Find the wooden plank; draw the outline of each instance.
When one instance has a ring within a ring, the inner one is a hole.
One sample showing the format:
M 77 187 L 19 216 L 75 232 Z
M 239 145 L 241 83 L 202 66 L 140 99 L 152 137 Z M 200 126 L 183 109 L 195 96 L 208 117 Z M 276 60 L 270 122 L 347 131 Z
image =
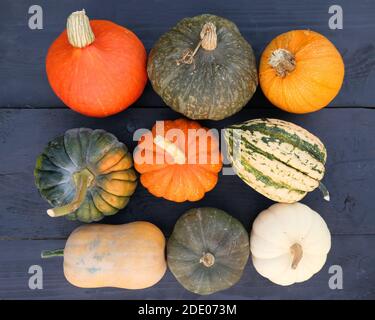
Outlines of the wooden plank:
M 192 2 L 177 0 L 172 4 L 167 0 L 133 0 L 129 1 L 103 0 L 41 0 L 37 2 L 44 10 L 44 30 L 29 30 L 28 25 L 28 9 L 34 2 L 30 0 L 2 0 L 0 4 L 0 86 L 0 107 L 40 107 L 63 106 L 62 102 L 54 95 L 47 82 L 44 64 L 45 56 L 49 46 L 65 27 L 67 17 L 71 12 L 85 7 L 90 17 L 94 19 L 108 19 L 134 30 L 149 50 L 160 36 L 184 17 L 197 15 L 203 13 L 212 13 L 229 18 L 237 24 L 245 38 L 252 44 L 258 59 L 266 44 L 275 36 L 290 29 L 306 28 L 315 30 L 324 34 L 335 44 L 344 57 L 346 68 L 345 83 L 338 97 L 332 102 L 330 106 L 358 106 L 375 107 L 375 91 L 371 89 L 375 86 L 375 38 L 374 1 L 365 1 L 337 0 L 333 4 L 341 5 L 344 13 L 344 28 L 340 30 L 330 30 L 328 26 L 330 0 L 302 1 L 295 0 L 282 2 L 266 0 L 239 0 L 234 3 L 226 0 L 203 0 Z M 143 96 L 134 104 L 138 106 L 163 106 L 161 100 L 148 85 Z M 270 106 L 259 90 L 247 108 Z
M 152 288 L 135 291 L 111 288 L 91 289 L 81 289 L 68 284 L 63 275 L 62 258 L 44 260 L 40 258 L 40 250 L 64 247 L 64 240 L 30 240 L 28 241 L 0 241 L 0 299 L 199 299 L 200 297 L 187 291 L 180 286 L 169 271 L 159 283 Z M 261 277 L 254 269 L 250 260 L 241 279 L 235 286 L 222 292 L 204 298 L 211 299 L 375 299 L 375 257 L 369 249 L 375 247 L 375 236 L 334 236 L 332 240 L 332 248 L 326 264 L 320 272 L 307 282 L 287 287 L 278 286 Z M 30 290 L 28 286 L 29 277 L 28 270 L 31 265 L 41 265 L 43 272 L 43 290 Z M 343 271 L 343 290 L 330 290 L 328 283 L 331 276 L 328 269 L 333 265 L 340 265 Z
M 150 128 L 156 120 L 178 118 L 177 114 L 166 108 L 142 109 L 132 108 L 116 116 L 104 119 L 95 119 L 84 117 L 67 109 L 43 110 L 0 110 L 0 238 L 25 239 L 65 238 L 77 224 L 62 218 L 49 218 L 45 212 L 49 205 L 39 196 L 33 180 L 33 171 L 37 155 L 41 152 L 48 141 L 71 128 L 78 127 L 102 128 L 113 133 L 122 141 L 134 149 L 135 143 L 132 139 L 135 130 L 141 128 Z M 331 193 L 331 202 L 325 202 L 319 191 L 314 191 L 302 201 L 321 213 L 334 234 L 375 234 L 375 221 L 372 183 L 375 178 L 375 151 L 373 144 L 375 123 L 374 110 L 366 109 L 327 109 L 313 114 L 301 116 L 288 114 L 274 110 L 245 110 L 227 120 L 218 122 L 203 122 L 206 126 L 218 128 L 248 119 L 263 117 L 274 117 L 294 122 L 313 132 L 323 140 L 328 150 L 327 172 L 324 181 Z M 104 219 L 104 223 L 124 223 L 136 220 L 147 220 L 161 226 L 168 236 L 177 218 L 189 208 L 201 206 L 215 206 L 227 211 L 242 221 L 248 227 L 258 213 L 273 203 L 254 191 L 236 176 L 221 175 L 215 189 L 199 202 L 178 204 L 154 197 L 141 186 L 137 188 L 136 192 L 127 208 L 115 216 Z

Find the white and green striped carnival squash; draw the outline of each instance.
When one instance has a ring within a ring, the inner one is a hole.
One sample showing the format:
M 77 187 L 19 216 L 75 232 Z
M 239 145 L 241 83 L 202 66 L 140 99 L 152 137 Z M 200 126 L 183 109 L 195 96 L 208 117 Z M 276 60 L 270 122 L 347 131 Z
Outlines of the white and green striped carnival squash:
M 292 123 L 276 119 L 253 119 L 240 124 L 233 125 L 225 129 L 224 135 L 228 150 L 228 156 L 237 175 L 255 190 L 272 200 L 285 203 L 293 203 L 299 201 L 309 192 L 319 187 L 324 195 L 324 199 L 329 200 L 329 194 L 324 185 L 320 182 L 324 176 L 327 153 L 324 144 L 315 136 L 306 130 Z

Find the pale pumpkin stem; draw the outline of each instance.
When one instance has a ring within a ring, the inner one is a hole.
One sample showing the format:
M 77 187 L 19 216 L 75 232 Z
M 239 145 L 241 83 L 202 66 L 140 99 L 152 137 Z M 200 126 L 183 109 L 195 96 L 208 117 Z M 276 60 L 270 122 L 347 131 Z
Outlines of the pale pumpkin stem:
M 210 51 L 215 50 L 217 46 L 217 38 L 216 27 L 212 22 L 208 22 L 206 23 L 205 23 L 200 33 L 200 39 L 201 39 L 197 45 L 194 50 L 189 49 L 183 54 L 182 58 L 177 60 L 177 65 L 182 64 L 180 63 L 188 64 L 192 64 L 194 60 L 194 57 L 198 51 L 201 46 L 204 50 Z
M 64 256 L 64 249 L 58 249 L 54 250 L 45 250 L 41 252 L 41 258 L 50 258 L 60 256 Z
M 271 67 L 276 71 L 277 75 L 283 78 L 293 71 L 295 71 L 294 70 L 296 66 L 295 56 L 289 51 L 284 49 L 277 49 L 272 52 L 268 62 Z
M 76 172 L 73 176 L 76 187 L 76 194 L 74 198 L 70 203 L 63 206 L 47 210 L 47 214 L 52 217 L 57 217 L 66 215 L 72 213 L 78 209 L 84 201 L 86 197 L 87 191 L 94 179 L 94 175 L 87 169 L 83 169 L 82 171 Z
M 203 256 L 201 257 L 199 262 L 203 264 L 205 267 L 209 267 L 208 268 L 213 266 L 215 262 L 215 256 L 208 252 L 207 253 L 203 253 Z
M 319 188 L 323 194 L 324 198 L 324 200 L 329 201 L 330 201 L 330 195 L 328 190 L 325 185 L 321 182 L 319 182 Z
M 200 34 L 202 48 L 208 51 L 211 51 L 216 49 L 217 45 L 217 40 L 216 27 L 213 23 L 209 22 L 203 26 L 203 27 Z
M 74 12 L 68 17 L 67 22 L 67 34 L 69 43 L 74 47 L 79 48 L 83 48 L 89 45 L 94 42 L 95 36 L 91 28 L 89 18 L 86 16 L 84 8 L 82 11 L 78 11 Z
M 156 135 L 153 141 L 154 141 L 155 145 L 156 145 L 168 153 L 173 159 L 176 164 L 185 164 L 186 162 L 186 158 L 184 152 L 175 144 L 169 141 L 162 136 L 158 135 Z
M 291 264 L 292 269 L 296 269 L 298 265 L 302 258 L 303 254 L 303 250 L 301 245 L 297 243 L 296 243 L 290 247 L 291 252 L 293 256 L 292 266 Z

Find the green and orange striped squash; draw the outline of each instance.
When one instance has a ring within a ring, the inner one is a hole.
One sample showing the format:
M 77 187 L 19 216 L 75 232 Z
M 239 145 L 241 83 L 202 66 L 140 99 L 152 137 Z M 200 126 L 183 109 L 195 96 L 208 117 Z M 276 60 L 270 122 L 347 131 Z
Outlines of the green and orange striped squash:
M 54 208 L 47 211 L 50 216 L 65 216 L 69 219 L 85 222 L 99 221 L 105 216 L 114 214 L 126 206 L 137 185 L 137 177 L 133 167 L 132 155 L 128 151 L 127 147 L 113 135 L 103 130 L 95 130 L 84 128 L 67 130 L 64 135 L 50 141 L 44 150 L 37 159 L 34 173 L 36 185 L 41 195 Z

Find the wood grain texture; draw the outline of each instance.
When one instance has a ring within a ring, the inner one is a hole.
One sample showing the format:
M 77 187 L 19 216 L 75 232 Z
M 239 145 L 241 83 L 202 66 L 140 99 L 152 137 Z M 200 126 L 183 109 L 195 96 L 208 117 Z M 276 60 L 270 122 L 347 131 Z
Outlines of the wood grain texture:
M 248 262 L 242 277 L 236 285 L 224 291 L 204 297 L 190 293 L 177 283 L 170 271 L 166 273 L 162 280 L 152 288 L 134 291 L 114 288 L 84 289 L 74 287 L 65 280 L 63 273 L 63 258 L 45 259 L 40 258 L 40 250 L 60 248 L 64 246 L 65 241 L 57 240 L 0 241 L 0 299 L 155 299 L 277 299 L 375 299 L 375 256 L 367 249 L 375 246 L 375 236 L 334 236 L 332 240 L 332 247 L 326 264 L 321 271 L 306 282 L 287 287 L 277 286 L 259 275 L 253 267 L 251 261 Z M 28 270 L 31 265 L 40 265 L 43 270 L 43 290 L 30 290 L 28 286 L 29 277 Z M 328 282 L 332 274 L 328 274 L 331 265 L 338 265 L 342 267 L 343 273 L 343 290 L 333 290 L 329 288 Z
M 63 133 L 68 129 L 78 127 L 102 128 L 116 135 L 120 141 L 125 142 L 132 150 L 136 143 L 133 139 L 133 132 L 139 128 L 151 128 L 156 120 L 175 119 L 180 116 L 167 108 L 142 109 L 132 108 L 116 116 L 104 119 L 90 119 L 66 109 L 46 110 L 0 110 L 0 142 L 1 146 L 0 161 L 0 238 L 65 238 L 78 223 L 68 221 L 64 218 L 51 218 L 45 213 L 49 205 L 41 199 L 34 184 L 33 171 L 37 155 L 41 152 L 48 141 Z M 318 190 L 311 193 L 302 201 L 322 214 L 334 234 L 375 234 L 375 221 L 373 195 L 373 188 L 369 187 L 375 179 L 375 149 L 370 147 L 373 143 L 375 123 L 374 110 L 358 109 L 326 109 L 316 113 L 302 116 L 288 114 L 274 109 L 272 110 L 244 110 L 229 119 L 219 122 L 207 121 L 202 123 L 208 127 L 221 128 L 230 124 L 261 117 L 272 117 L 294 122 L 316 134 L 325 143 L 328 152 L 327 171 L 323 181 L 331 192 L 331 201 L 326 203 Z M 169 235 L 177 218 L 189 208 L 201 206 L 215 206 L 235 216 L 247 227 L 258 213 L 272 204 L 272 202 L 251 189 L 235 175 L 220 175 L 218 185 L 199 202 L 178 204 L 152 196 L 142 186 L 138 187 L 128 206 L 118 214 L 105 219 L 104 223 L 124 223 L 136 220 L 146 220 L 162 226 L 164 232 Z
M 41 0 L 36 3 L 44 9 L 44 30 L 29 30 L 28 25 L 28 9 L 34 2 L 30 0 L 1 0 L 0 5 L 0 78 L 0 107 L 25 107 L 42 108 L 54 106 L 63 107 L 62 103 L 52 92 L 46 78 L 44 62 L 47 51 L 51 43 L 65 29 L 66 19 L 71 12 L 85 8 L 92 19 L 108 19 L 133 30 L 141 38 L 148 52 L 159 37 L 184 17 L 207 13 L 224 16 L 236 23 L 244 37 L 252 44 L 258 61 L 261 53 L 267 44 L 277 35 L 292 29 L 308 28 L 322 33 L 334 43 L 342 54 L 346 65 L 346 74 L 343 87 L 339 95 L 330 105 L 334 107 L 341 106 L 356 106 L 375 107 L 375 93 L 373 89 L 375 81 L 375 22 L 373 18 L 375 13 L 375 2 L 371 0 L 338 0 L 333 3 L 325 0 L 307 1 L 294 0 L 281 2 L 268 0 L 239 0 L 234 3 L 226 0 L 203 0 L 191 2 L 180 0 L 171 2 L 167 0 L 131 0 L 127 1 L 105 0 Z M 328 26 L 329 14 L 328 9 L 331 4 L 341 5 L 344 13 L 344 30 L 330 30 Z M 137 106 L 164 106 L 162 100 L 156 95 L 149 83 L 143 95 L 135 104 Z M 270 106 L 259 89 L 248 105 L 248 108 Z

